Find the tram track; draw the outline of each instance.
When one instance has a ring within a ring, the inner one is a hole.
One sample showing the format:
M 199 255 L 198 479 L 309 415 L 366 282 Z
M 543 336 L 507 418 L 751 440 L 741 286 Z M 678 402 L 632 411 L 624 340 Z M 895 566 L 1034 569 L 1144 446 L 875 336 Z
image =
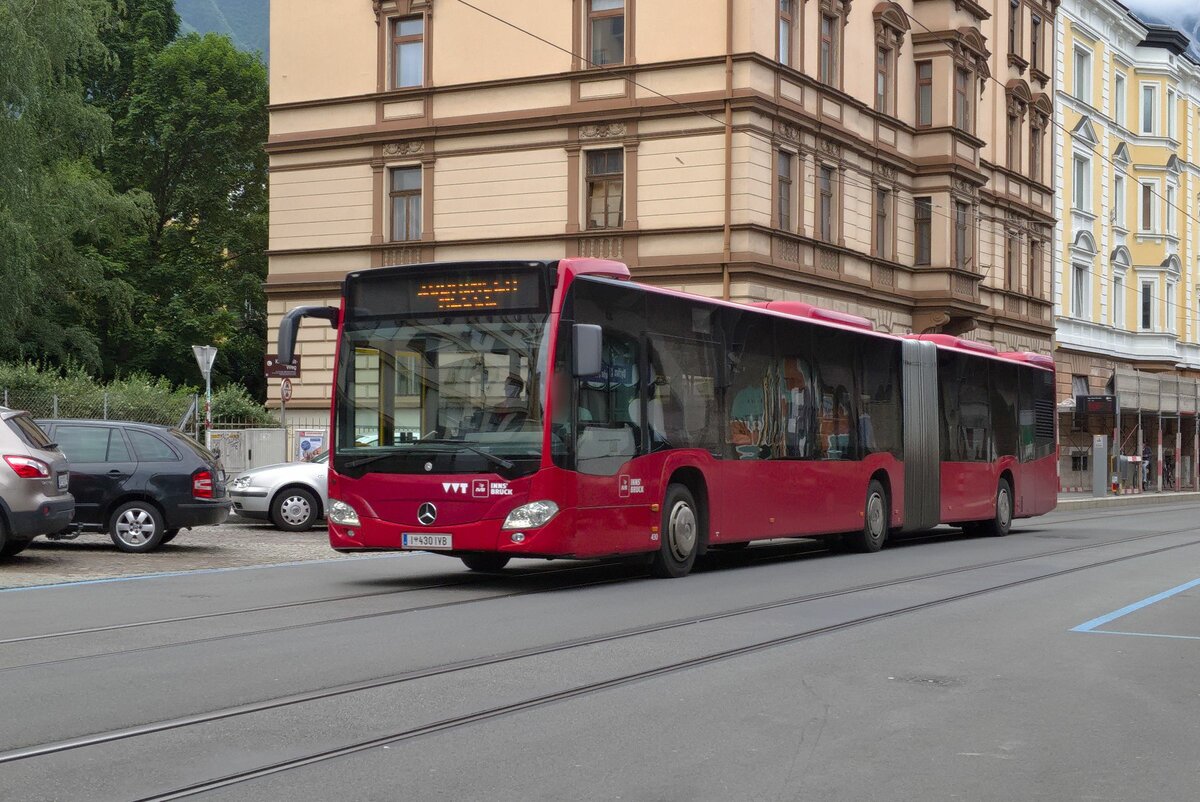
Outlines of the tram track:
M 310 606 L 384 597 L 422 591 L 450 588 L 466 588 L 487 584 L 487 577 L 473 577 L 450 582 L 434 583 L 391 590 L 384 590 L 308 599 L 236 609 L 161 618 L 5 638 L 0 638 L 0 646 L 149 627 L 185 623 L 258 613 L 300 608 Z M 620 563 L 602 560 L 552 569 L 527 571 L 522 573 L 510 572 L 503 575 L 506 579 L 522 578 L 536 578 L 595 569 L 600 566 Z M 1145 514 L 1142 508 L 1120 508 L 1106 513 L 1038 522 L 1042 527 L 1116 517 Z M 949 532 L 934 531 L 908 536 L 893 542 L 910 543 L 931 540 L 946 540 L 963 538 L 963 532 L 956 530 Z M 797 556 L 830 551 L 825 546 L 819 546 L 782 557 L 775 555 L 754 562 L 793 558 Z M 1156 508 L 1156 512 L 1172 512 L 1185 506 L 1181 504 Z M 1038 519 L 1018 519 L 1024 525 Z M 820 542 L 820 536 L 812 536 L 815 542 Z M 759 543 L 778 542 L 779 538 L 772 540 Z
M 1200 540 L 1151 550 L 992 585 L 797 632 L 613 677 L 438 721 L 268 764 L 138 798 L 137 802 L 165 802 L 209 792 L 335 759 L 507 716 L 689 670 L 877 622 L 1042 581 L 1188 547 L 1200 545 Z M 686 623 L 693 624 L 745 613 L 731 612 L 698 617 Z M 661 626 L 649 631 L 661 631 Z
M 479 668 L 484 668 L 575 649 L 823 600 L 937 578 L 1192 531 L 1193 526 L 1010 558 L 1001 559 L 833 590 L 796 596 L 594 635 L 398 673 L 199 713 L 0 752 L 0 765 L 17 762 L 303 704 Z M 760 643 L 656 669 L 647 676 L 690 667 L 877 620 L 1028 583 L 1198 545 L 1200 540 L 1185 542 L 1061 570 L 948 597 Z M 536 705 L 526 702 L 454 719 L 421 728 L 356 746 L 359 750 L 445 729 Z M 606 688 L 641 679 L 645 671 L 625 678 L 598 684 Z M 553 694 L 538 698 L 542 704 L 584 693 L 578 689 L 565 696 Z M 340 750 L 332 750 L 324 759 L 339 756 Z
M 641 575 L 631 576 L 626 570 L 616 576 L 562 585 L 553 585 L 437 602 L 394 610 L 373 611 L 334 618 L 241 631 L 190 639 L 18 664 L 0 667 L 0 673 L 47 668 L 51 666 L 222 642 L 242 638 L 255 637 L 330 625 L 346 624 L 552 592 L 562 592 L 643 579 Z M 1190 531 L 1189 527 L 1091 544 L 1084 544 L 1063 549 L 912 576 L 879 584 L 858 586 L 845 592 L 855 592 L 985 568 L 1015 562 Z M 819 545 L 807 548 L 790 548 L 782 553 L 775 552 L 758 556 L 742 552 L 730 552 L 720 555 L 725 559 L 745 564 L 771 564 L 830 553 L 830 549 L 817 541 Z M 587 571 L 596 572 L 627 567 L 620 560 L 586 564 L 527 574 L 523 578 L 536 579 L 565 573 Z M 931 532 L 905 538 L 897 544 L 914 545 L 928 540 L 961 539 L 963 534 L 955 532 Z M 486 579 L 361 595 L 368 597 L 428 589 L 486 584 Z M 69 634 L 89 634 L 121 629 L 122 625 L 80 630 Z M 0 642 L 0 645 L 40 640 L 36 635 Z M 180 617 L 152 623 L 167 623 L 195 620 L 206 617 L 202 614 L 196 617 Z M 287 609 L 296 602 L 255 608 L 259 610 Z M 232 615 L 242 611 L 229 611 L 218 615 Z M 46 637 L 63 637 L 59 632 Z M 149 621 L 135 626 L 150 626 Z M 347 600 L 361 597 L 349 596 Z

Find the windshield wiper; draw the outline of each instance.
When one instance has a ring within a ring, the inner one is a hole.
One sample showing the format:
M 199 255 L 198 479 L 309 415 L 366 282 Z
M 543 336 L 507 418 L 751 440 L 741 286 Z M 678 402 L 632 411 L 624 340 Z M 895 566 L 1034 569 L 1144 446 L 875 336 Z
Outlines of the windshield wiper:
M 513 462 L 493 454 L 463 441 L 441 439 L 439 440 L 423 440 L 418 442 L 426 443 L 450 445 L 471 451 L 471 452 L 483 457 L 504 470 L 511 470 L 516 467 Z
M 413 443 L 415 447 L 423 444 L 434 445 L 448 445 L 467 450 L 483 457 L 495 465 L 506 471 L 514 469 L 516 465 L 508 460 L 490 453 L 463 441 L 423 439 Z M 344 463 L 346 468 L 357 468 L 396 456 L 403 452 L 397 451 L 391 451 L 386 453 L 367 456 Z

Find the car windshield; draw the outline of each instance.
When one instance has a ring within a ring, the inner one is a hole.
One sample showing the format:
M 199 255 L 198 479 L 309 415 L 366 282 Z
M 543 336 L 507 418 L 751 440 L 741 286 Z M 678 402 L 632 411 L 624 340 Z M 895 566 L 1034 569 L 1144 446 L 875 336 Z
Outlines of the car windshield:
M 31 447 L 44 450 L 52 447 L 53 443 L 46 434 L 27 413 L 20 413 L 8 419 L 8 423 L 23 441 Z
M 547 343 L 546 314 L 533 312 L 442 317 L 436 319 L 347 321 L 340 351 L 334 467 L 340 472 L 384 472 L 399 473 L 434 470 L 424 466 L 432 460 L 438 472 L 533 471 L 540 463 L 543 432 L 543 381 Z

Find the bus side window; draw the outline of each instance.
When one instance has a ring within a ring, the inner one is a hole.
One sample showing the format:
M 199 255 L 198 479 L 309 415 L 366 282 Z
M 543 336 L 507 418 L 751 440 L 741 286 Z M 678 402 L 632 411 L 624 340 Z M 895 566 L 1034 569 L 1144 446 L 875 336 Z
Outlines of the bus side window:
M 792 458 L 812 458 L 817 452 L 817 419 L 820 401 L 812 363 L 812 330 L 808 325 L 789 321 L 776 321 L 776 329 L 782 378 L 782 389 L 784 398 L 783 425 L 785 444 L 785 456 Z
M 997 457 L 1018 455 L 1019 438 L 1018 421 L 1018 365 L 996 362 L 991 365 L 991 407 L 994 430 L 994 439 Z
M 864 454 L 875 453 L 890 453 L 896 456 L 901 456 L 902 428 L 902 409 L 900 395 L 901 385 L 899 377 L 900 357 L 900 344 L 891 341 L 870 339 L 865 341 L 861 350 L 862 374 L 858 430 L 860 446 Z
M 818 367 L 820 390 L 819 425 L 816 444 L 818 458 L 830 460 L 853 460 L 859 458 L 858 439 L 858 407 L 854 372 L 857 336 L 849 332 L 817 328 L 814 332 L 814 350 Z
M 650 431 L 652 451 L 663 447 L 706 449 L 714 453 L 721 453 L 722 437 L 717 424 L 721 416 L 716 402 L 717 374 L 716 348 L 714 343 L 653 334 L 649 336 L 651 368 L 647 392 L 647 421 Z M 661 416 L 661 424 L 655 419 Z
M 752 312 L 732 312 L 725 315 L 727 346 L 727 386 L 724 396 L 728 406 L 725 442 L 730 446 L 725 453 L 735 459 L 762 459 L 783 457 L 785 448 L 784 391 L 780 367 L 772 352 L 773 320 Z

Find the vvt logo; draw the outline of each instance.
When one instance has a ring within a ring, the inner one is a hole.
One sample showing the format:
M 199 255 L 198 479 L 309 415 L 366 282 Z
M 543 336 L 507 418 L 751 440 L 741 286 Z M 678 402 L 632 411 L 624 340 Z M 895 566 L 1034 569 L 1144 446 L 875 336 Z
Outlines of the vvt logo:
M 467 495 L 469 486 L 468 483 L 444 482 L 442 484 L 444 492 L 451 494 L 460 494 Z

